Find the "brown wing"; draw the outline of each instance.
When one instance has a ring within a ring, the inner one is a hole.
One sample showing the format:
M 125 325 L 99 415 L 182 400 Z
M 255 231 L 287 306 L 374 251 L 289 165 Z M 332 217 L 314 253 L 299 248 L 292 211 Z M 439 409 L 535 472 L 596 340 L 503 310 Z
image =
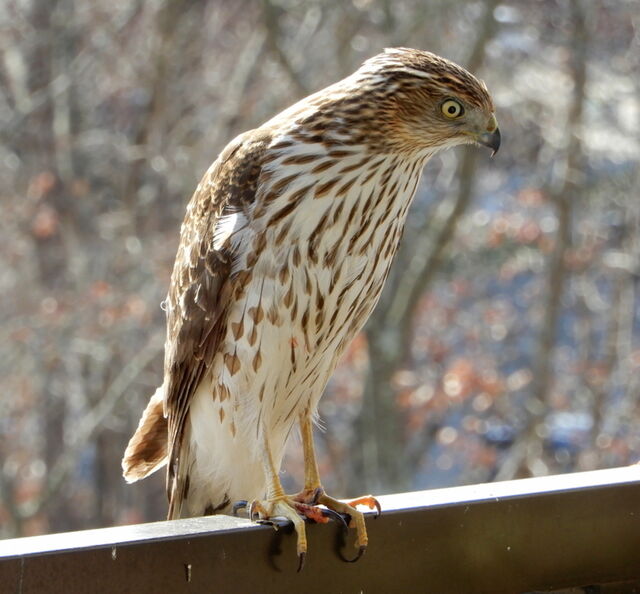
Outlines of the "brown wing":
M 167 491 L 170 502 L 169 518 L 179 517 L 185 490 L 185 482 L 180 472 L 181 459 L 186 453 L 187 444 L 183 444 L 185 425 L 191 398 L 212 361 L 226 330 L 226 317 L 232 293 L 231 271 L 234 255 L 227 244 L 215 250 L 214 241 L 216 229 L 221 217 L 236 212 L 243 212 L 249 219 L 249 206 L 254 201 L 264 153 L 270 137 L 262 131 L 252 131 L 239 136 L 227 146 L 202 180 L 188 205 L 167 299 L 167 337 L 165 347 L 164 385 L 165 389 L 165 413 L 168 423 L 168 448 Z

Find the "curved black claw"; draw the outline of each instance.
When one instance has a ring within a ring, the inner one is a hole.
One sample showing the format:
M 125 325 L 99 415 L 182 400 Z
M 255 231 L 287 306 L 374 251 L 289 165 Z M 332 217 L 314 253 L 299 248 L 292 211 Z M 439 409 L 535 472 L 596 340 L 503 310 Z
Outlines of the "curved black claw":
M 298 573 L 301 572 L 305 564 L 306 552 L 302 552 L 298 554 L 299 558 L 299 563 L 297 571 Z
M 256 502 L 254 501 L 249 504 L 247 508 L 248 516 L 251 521 L 254 521 L 254 518 L 259 520 L 259 515 L 255 510 L 255 506 Z
M 246 509 L 248 505 L 248 501 L 246 500 L 240 500 L 236 502 L 235 502 L 232 507 L 232 512 L 233 516 L 237 516 L 240 509 Z
M 262 525 L 267 525 L 272 527 L 275 531 L 279 531 L 279 525 L 274 521 L 266 519 L 259 519 L 255 521 L 257 522 L 255 523 Z
M 374 498 L 374 502 L 376 509 L 376 513 L 374 517 L 374 519 L 376 519 L 381 516 L 382 512 L 382 510 L 381 506 L 377 500 L 375 499 Z
M 322 509 L 321 512 L 323 516 L 334 520 L 340 522 L 344 529 L 345 533 L 348 532 L 348 523 L 343 515 L 331 509 L 327 508 L 328 509 Z
M 353 563 L 357 562 L 364 554 L 367 548 L 367 546 L 365 545 L 361 545 L 355 558 L 351 559 L 352 560 L 345 559 L 346 562 Z

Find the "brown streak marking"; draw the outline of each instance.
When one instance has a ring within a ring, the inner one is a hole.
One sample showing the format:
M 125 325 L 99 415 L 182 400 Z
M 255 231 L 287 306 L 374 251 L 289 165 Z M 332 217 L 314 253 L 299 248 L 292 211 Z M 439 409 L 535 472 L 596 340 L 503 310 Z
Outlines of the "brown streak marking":
M 319 358 L 317 363 L 316 364 L 309 372 L 302 381 L 303 384 L 309 379 L 311 375 L 317 372 L 317 369 L 322 361 L 322 360 L 323 359 Z
M 293 254 L 292 259 L 294 266 L 297 267 L 300 265 L 301 259 L 301 255 L 299 249 L 297 245 L 295 245 L 293 250 Z
M 269 150 L 279 150 L 279 149 L 291 147 L 294 143 L 292 141 L 288 140 L 282 140 L 274 144 L 269 147 Z
M 367 184 L 376 173 L 376 170 L 372 170 L 362 181 L 361 183 L 363 186 Z
M 372 202 L 373 202 L 374 197 L 375 193 L 375 189 L 373 189 L 370 193 L 363 207 L 363 213 L 366 212 L 370 211 Z
M 311 296 L 312 292 L 312 285 L 311 280 L 308 269 L 306 267 L 305 270 L 305 285 L 304 290 L 307 295 Z
M 338 249 L 338 245 L 333 247 L 333 248 L 326 252 L 323 261 L 323 266 L 326 268 L 332 268 L 335 263 L 337 255 Z M 332 282 L 333 285 L 333 279 Z
M 230 398 L 230 394 L 228 389 L 226 385 L 224 384 L 219 384 L 218 387 L 220 394 L 220 402 L 223 402 L 229 398 Z
M 377 169 L 385 162 L 386 158 L 387 157 L 382 157 L 370 165 L 370 168 L 373 169 Z
M 323 184 L 316 186 L 314 194 L 314 200 L 322 197 L 328 193 L 340 180 L 340 177 L 336 177 Z
M 280 270 L 278 274 L 278 278 L 280 282 L 283 286 L 286 284 L 290 277 L 290 272 L 287 266 L 285 264 Z
M 225 417 L 225 413 L 223 408 L 221 407 L 220 406 L 219 412 L 220 422 L 223 423 Z
M 305 340 L 305 344 L 308 353 L 310 350 L 310 343 L 308 335 L 309 329 L 308 325 L 309 319 L 309 308 L 307 307 L 304 312 L 301 319 L 301 326 L 303 330 Z
M 259 203 L 254 209 L 253 212 L 253 218 L 255 222 L 257 220 L 264 216 L 267 212 L 266 208 L 265 208 L 264 204 Z
M 329 325 L 329 326 L 334 328 L 337 317 L 340 312 L 340 311 L 337 307 L 334 311 L 334 312 L 331 317 Z
M 258 259 L 258 253 L 254 251 L 248 254 L 246 258 L 246 266 L 250 268 L 254 267 Z
M 274 302 L 267 312 L 267 318 L 271 324 L 275 326 L 279 326 L 281 321 L 278 309 Z
M 387 259 L 391 257 L 395 250 L 394 249 L 394 243 L 390 241 L 385 252 L 385 259 Z
M 315 160 L 322 157 L 318 154 L 308 154 L 302 155 L 292 156 L 288 157 L 281 162 L 282 165 L 296 165 L 305 164 Z
M 307 249 L 307 256 L 310 262 L 314 265 L 318 263 L 318 257 L 316 249 L 317 243 L 317 237 L 313 239 L 313 240 L 309 242 Z
M 323 162 L 322 162 L 315 166 L 310 172 L 312 174 L 317 174 L 323 172 L 328 169 L 335 165 L 337 161 L 333 160 L 328 160 Z
M 266 173 L 264 166 L 267 165 L 282 156 L 282 153 L 275 150 L 271 150 L 262 156 L 262 163 L 263 169 L 261 172 L 261 176 Z M 272 173 L 271 171 L 268 173 Z
M 357 180 L 357 176 L 355 176 L 340 187 L 337 191 L 335 195 L 335 197 L 340 197 L 347 193 L 348 191 L 353 185 L 356 181 Z
M 232 377 L 234 375 L 239 371 L 241 366 L 240 361 L 236 354 L 232 354 L 226 353 L 224 356 L 224 363 Z
M 367 155 L 357 163 L 345 167 L 340 170 L 340 173 L 344 174 L 361 168 L 369 161 L 370 157 L 371 156 Z
M 254 346 L 257 339 L 257 330 L 255 324 L 248 336 L 248 341 L 250 345 L 250 346 Z
M 340 201 L 337 207 L 334 212 L 332 222 L 333 226 L 334 225 L 338 222 L 340 215 L 341 215 L 344 208 L 346 202 L 344 201 Z
M 294 201 L 296 202 L 302 199 L 315 184 L 317 182 L 314 182 L 296 191 L 289 197 L 289 201 Z
M 255 324 L 259 324 L 264 317 L 264 311 L 261 305 L 250 307 L 247 313 L 252 319 Z
M 290 419 L 294 412 L 297 407 L 297 403 L 298 405 L 297 401 L 296 403 L 291 409 L 284 419 L 284 421 L 288 421 Z
M 330 213 L 332 208 L 328 208 L 321 218 L 309 237 L 317 237 L 324 229 L 329 218 Z
M 242 318 L 239 322 L 233 322 L 231 325 L 232 330 L 235 340 L 239 340 L 242 336 L 244 332 L 244 326 Z
M 290 284 L 289 288 L 287 292 L 284 297 L 283 301 L 284 305 L 288 308 L 290 307 L 293 300 L 293 284 Z
M 185 500 L 189 498 L 188 497 L 190 486 L 190 475 L 186 474 L 184 481 L 184 484 L 183 497 Z
M 373 210 L 377 210 L 386 197 L 386 193 L 387 195 L 386 189 L 383 188 L 377 195 L 376 199 L 373 206 Z
M 278 234 L 275 239 L 275 245 L 278 246 L 282 244 L 287 238 L 292 225 L 293 220 L 290 220 L 282 226 Z
M 287 204 L 283 207 L 269 219 L 267 225 L 272 226 L 276 224 L 292 212 L 298 205 L 296 202 L 292 201 Z
M 257 351 L 252 361 L 252 365 L 254 372 L 258 371 L 260 367 L 262 362 L 262 358 L 260 352 L 261 351 Z
M 364 224 L 356 232 L 352 238 L 353 245 L 359 239 L 364 236 L 367 231 L 371 225 L 373 220 L 373 216 L 368 216 Z M 371 245 L 371 241 L 376 230 L 380 224 L 380 221 L 376 221 L 377 224 L 373 226 L 371 233 L 367 240 L 364 243 L 364 249 Z M 354 247 L 350 244 L 350 248 Z
M 341 275 L 343 267 L 343 266 L 342 262 L 339 267 L 335 270 L 330 282 L 329 291 L 330 294 L 333 294 L 333 292 L 338 281 Z
M 274 183 L 271 187 L 271 192 L 278 194 L 281 194 L 284 188 L 297 178 L 298 178 L 299 174 L 295 173 L 282 178 Z
M 264 249 L 266 245 L 266 234 L 263 232 L 254 238 L 253 242 L 253 247 L 254 251 L 258 252 L 262 252 Z

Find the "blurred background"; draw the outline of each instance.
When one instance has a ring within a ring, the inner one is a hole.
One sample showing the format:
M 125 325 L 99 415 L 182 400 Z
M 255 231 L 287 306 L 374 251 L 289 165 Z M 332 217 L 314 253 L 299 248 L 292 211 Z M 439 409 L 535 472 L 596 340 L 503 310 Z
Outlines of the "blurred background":
M 443 0 L 110 0 L 4 0 L 0 5 L 0 532 L 1 538 L 161 519 L 166 513 L 163 472 L 130 487 L 121 479 L 120 458 L 148 397 L 161 382 L 164 317 L 159 305 L 166 293 L 186 203 L 204 171 L 231 137 L 258 125 L 298 99 L 345 76 L 384 47 L 401 45 L 431 50 L 463 64 L 485 80 L 495 99 L 504 145 L 493 160 L 484 149 L 463 148 L 441 154 L 428 164 L 410 215 L 402 246 L 379 306 L 332 379 L 320 406 L 324 430 L 315 432 L 325 486 L 335 497 L 411 490 L 626 465 L 640 459 L 640 295 L 640 0 L 447 1 Z M 282 477 L 289 490 L 298 487 L 302 466 L 298 442 L 291 442 Z

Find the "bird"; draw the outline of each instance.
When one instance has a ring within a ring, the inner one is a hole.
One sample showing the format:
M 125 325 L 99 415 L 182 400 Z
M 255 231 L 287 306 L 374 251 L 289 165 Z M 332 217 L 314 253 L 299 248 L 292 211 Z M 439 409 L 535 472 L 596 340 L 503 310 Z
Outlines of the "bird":
M 407 48 L 389 48 L 365 61 L 353 74 L 295 103 L 259 127 L 237 136 L 225 147 L 199 183 L 187 207 L 167 297 L 163 303 L 167 321 L 163 382 L 152 396 L 125 451 L 122 466 L 125 479 L 132 483 L 167 465 L 168 519 L 232 512 L 247 504 L 250 517 L 267 523 L 281 517 L 294 523 L 300 570 L 307 552 L 305 517 L 322 523 L 337 515 L 348 518 L 349 526 L 355 528 L 356 561 L 368 548 L 368 536 L 360 504 L 379 511 L 378 501 L 368 495 L 347 503 L 326 495 L 320 477 L 312 438 L 320 397 L 342 354 L 365 323 L 377 303 L 402 235 L 406 216 L 426 162 L 440 150 L 463 144 L 484 145 L 496 153 L 501 141 L 494 104 L 485 84 L 459 65 L 430 52 Z M 285 494 L 279 475 L 285 445 L 297 428 L 300 432 L 305 466 L 303 487 L 297 494 Z

